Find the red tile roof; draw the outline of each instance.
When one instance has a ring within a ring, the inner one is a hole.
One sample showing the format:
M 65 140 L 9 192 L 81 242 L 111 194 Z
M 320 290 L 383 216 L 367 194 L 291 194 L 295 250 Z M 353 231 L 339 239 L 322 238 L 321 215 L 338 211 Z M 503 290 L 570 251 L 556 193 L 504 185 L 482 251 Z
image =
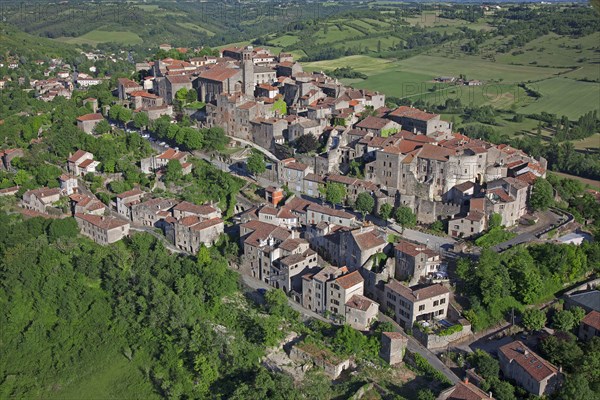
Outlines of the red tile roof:
M 87 159 L 85 160 L 79 164 L 79 167 L 83 168 L 87 168 L 89 166 L 93 163 L 96 162 L 92 159 Z
M 135 188 L 133 189 L 119 194 L 118 193 L 117 198 L 125 199 L 124 198 L 142 195 L 146 193 L 141 190 L 137 188 Z
M 102 120 L 103 118 L 102 114 L 96 113 L 92 113 L 90 114 L 86 114 L 76 118 L 79 121 L 91 121 Z
M 358 271 L 354 271 L 354 272 L 341 276 L 336 279 L 336 283 L 345 289 L 349 289 L 363 282 L 364 282 L 364 280 Z
M 500 347 L 498 351 L 506 357 L 507 359 L 517 363 L 531 378 L 538 382 L 558 373 L 558 369 L 552 364 L 541 357 L 532 351 L 520 341 L 515 341 Z
M 197 205 L 186 201 L 181 202 L 172 209 L 178 211 L 192 213 L 199 215 L 206 215 L 211 214 L 217 211 L 215 208 L 208 204 L 201 205 Z
M 84 220 L 97 227 L 104 230 L 110 230 L 124 226 L 130 224 L 126 221 L 122 220 L 118 218 L 101 216 L 97 215 L 77 213 L 76 212 L 75 217 Z
M 356 123 L 356 127 L 360 128 L 365 129 L 379 130 L 385 127 L 388 123 L 393 122 L 389 120 L 372 116 L 367 116 L 367 117 L 357 124 Z
M 132 88 L 141 87 L 139 86 L 141 85 L 136 82 L 126 78 L 119 78 L 118 80 L 119 84 L 120 84 L 127 88 Z
M 470 383 L 459 382 L 452 388 L 448 390 L 451 394 L 444 400 L 493 400 L 493 397 L 491 397 L 476 386 Z
M 429 113 L 412 107 L 404 106 L 400 106 L 389 114 L 390 116 L 405 117 L 423 121 L 427 121 L 434 118 L 439 115 Z
M 451 155 L 455 155 L 455 152 L 449 149 L 439 146 L 426 143 L 422 147 L 417 156 L 418 158 L 438 160 L 439 161 L 447 161 Z
M 412 302 L 421 301 L 434 297 L 442 295 L 449 293 L 449 291 L 446 287 L 441 284 L 435 284 L 417 288 L 412 289 L 406 286 L 405 286 L 395 279 L 391 279 L 386 285 L 390 288 L 389 289 L 400 295 L 406 299 Z
M 67 160 L 70 162 L 75 162 L 77 161 L 84 156 L 87 152 L 82 150 L 78 150 Z
M 130 96 L 135 97 L 143 97 L 152 99 L 156 99 L 160 97 L 145 91 L 134 91 L 130 93 Z
M 580 323 L 593 327 L 596 331 L 600 332 L 600 312 L 593 310 L 585 316 Z
M 186 84 L 191 83 L 191 78 L 187 75 L 167 75 L 166 78 L 171 84 Z
M 377 304 L 363 295 L 354 295 L 346 302 L 346 306 L 359 310 L 363 311 L 367 311 L 372 305 Z
M 241 70 L 236 68 L 231 68 L 223 67 L 219 66 L 200 73 L 200 78 L 209 80 L 222 82 L 232 77 L 241 72 Z
M 384 238 L 377 234 L 376 230 L 372 230 L 362 233 L 354 234 L 354 238 L 359 248 L 363 250 L 366 249 L 372 249 L 377 247 L 384 246 L 388 242 Z

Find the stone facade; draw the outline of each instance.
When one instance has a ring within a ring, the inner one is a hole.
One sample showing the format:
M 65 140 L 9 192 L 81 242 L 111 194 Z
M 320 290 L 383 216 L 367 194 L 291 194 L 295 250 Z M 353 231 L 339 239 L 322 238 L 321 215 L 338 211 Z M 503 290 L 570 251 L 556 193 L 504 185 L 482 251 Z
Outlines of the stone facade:
M 82 234 L 90 238 L 99 244 L 104 245 L 116 242 L 129 234 L 129 223 L 117 218 L 86 214 L 75 214 L 75 218 Z

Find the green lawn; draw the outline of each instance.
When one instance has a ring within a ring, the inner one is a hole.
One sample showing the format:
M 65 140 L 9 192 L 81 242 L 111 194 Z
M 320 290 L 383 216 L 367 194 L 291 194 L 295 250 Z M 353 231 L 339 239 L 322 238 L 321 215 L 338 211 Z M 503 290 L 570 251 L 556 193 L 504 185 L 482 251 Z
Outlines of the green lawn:
M 560 77 L 545 80 L 532 85 L 533 88 L 541 93 L 542 97 L 517 111 L 521 113 L 539 113 L 543 111 L 560 115 L 566 115 L 571 119 L 576 119 L 587 112 L 595 110 L 600 110 L 600 83 L 593 83 L 577 81 L 568 78 Z
M 57 38 L 57 40 L 71 44 L 89 44 L 93 46 L 97 45 L 98 43 L 111 42 L 126 44 L 138 44 L 143 42 L 142 38 L 133 32 L 123 31 L 113 31 L 93 30 L 81 36 L 74 38 L 65 37 Z

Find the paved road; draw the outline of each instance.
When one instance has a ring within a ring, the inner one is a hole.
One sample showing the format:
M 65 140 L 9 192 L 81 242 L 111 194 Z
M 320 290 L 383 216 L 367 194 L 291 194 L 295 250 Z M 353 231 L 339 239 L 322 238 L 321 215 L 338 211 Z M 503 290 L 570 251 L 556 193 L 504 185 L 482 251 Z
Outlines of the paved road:
M 441 372 L 454 384 L 455 384 L 461 381 L 455 373 L 448 367 L 433 353 L 420 344 L 414 337 L 405 335 L 403 329 L 391 318 L 380 312 L 378 316 L 380 321 L 386 321 L 392 323 L 395 331 L 401 332 L 404 336 L 408 338 L 407 349 L 413 353 L 417 353 L 424 357 L 434 368 Z
M 540 215 L 540 219 L 535 226 L 535 228 L 521 234 L 509 240 L 492 247 L 492 250 L 496 252 L 502 252 L 519 244 L 531 242 L 537 240 L 538 236 L 542 234 L 553 226 L 559 227 L 571 221 L 573 217 L 569 216 L 563 216 L 549 210 Z

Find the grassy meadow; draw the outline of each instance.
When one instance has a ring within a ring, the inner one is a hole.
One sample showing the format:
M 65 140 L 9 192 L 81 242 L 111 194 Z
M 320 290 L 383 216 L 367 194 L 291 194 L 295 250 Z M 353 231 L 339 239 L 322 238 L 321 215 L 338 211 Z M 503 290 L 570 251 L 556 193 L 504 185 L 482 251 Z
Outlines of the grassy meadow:
M 94 46 L 100 43 L 109 42 L 119 43 L 125 45 L 142 43 L 142 38 L 133 32 L 123 31 L 117 31 L 101 30 L 97 29 L 89 32 L 81 36 L 73 38 L 67 37 L 58 38 L 57 40 L 67 43 L 76 45 L 83 44 L 88 44 Z

